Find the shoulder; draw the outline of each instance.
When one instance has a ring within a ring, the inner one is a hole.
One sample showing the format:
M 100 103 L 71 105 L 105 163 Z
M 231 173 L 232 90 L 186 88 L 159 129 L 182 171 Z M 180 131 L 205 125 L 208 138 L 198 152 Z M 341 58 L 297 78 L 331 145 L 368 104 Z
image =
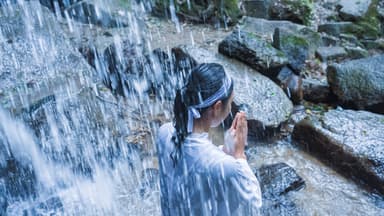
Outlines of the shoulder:
M 159 129 L 158 134 L 158 138 L 161 139 L 165 139 L 170 135 L 172 135 L 174 131 L 174 126 L 173 128 L 172 122 L 170 122 L 163 124 Z

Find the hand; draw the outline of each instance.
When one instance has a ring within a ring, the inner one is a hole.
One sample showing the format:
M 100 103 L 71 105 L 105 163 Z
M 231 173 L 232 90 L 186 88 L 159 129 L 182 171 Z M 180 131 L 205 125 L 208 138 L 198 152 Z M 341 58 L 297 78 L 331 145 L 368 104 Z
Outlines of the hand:
M 232 152 L 226 152 L 236 158 L 241 158 L 246 159 L 246 157 L 244 153 L 244 149 L 247 141 L 247 136 L 248 132 L 247 121 L 246 116 L 244 112 L 238 112 L 235 117 L 233 121 L 232 125 L 229 131 L 232 135 L 234 140 L 234 151 Z

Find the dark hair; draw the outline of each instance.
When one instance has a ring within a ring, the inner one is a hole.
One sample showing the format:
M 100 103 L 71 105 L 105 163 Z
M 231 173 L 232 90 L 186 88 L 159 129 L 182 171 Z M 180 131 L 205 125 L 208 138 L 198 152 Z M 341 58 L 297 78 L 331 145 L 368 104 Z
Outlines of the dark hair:
M 175 166 L 180 155 L 181 146 L 188 135 L 187 127 L 188 121 L 188 107 L 192 105 L 196 105 L 200 103 L 217 92 L 223 85 L 226 75 L 224 68 L 220 64 L 214 63 L 203 63 L 193 68 L 187 77 L 182 88 L 177 90 L 174 102 L 174 118 L 173 122 L 175 130 L 172 139 L 175 145 L 175 151 L 170 154 Z M 224 105 L 226 104 L 233 90 L 233 81 L 226 95 L 216 101 L 222 100 Z M 205 112 L 209 107 L 198 109 L 201 114 Z

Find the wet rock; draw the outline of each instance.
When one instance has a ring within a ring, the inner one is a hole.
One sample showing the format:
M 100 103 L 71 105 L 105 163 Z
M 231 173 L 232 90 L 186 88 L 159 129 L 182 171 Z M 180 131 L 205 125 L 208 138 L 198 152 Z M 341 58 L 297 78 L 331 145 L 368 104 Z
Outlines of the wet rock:
M 234 111 L 237 111 L 240 106 L 244 105 L 249 108 L 247 112 L 249 132 L 249 135 L 260 138 L 277 129 L 281 123 L 287 121 L 290 114 L 292 112 L 293 106 L 291 102 L 280 88 L 270 80 L 241 63 L 227 58 L 219 54 L 200 48 L 188 46 L 181 46 L 183 47 L 174 48 L 173 52 L 176 57 L 176 61 L 189 59 L 188 64 L 194 65 L 198 63 L 211 62 L 215 62 L 223 65 L 226 71 L 233 79 L 235 84 L 233 89 L 236 93 L 234 104 Z
M 159 185 L 159 170 L 154 168 L 148 168 L 144 170 L 143 169 L 141 176 L 141 180 L 140 190 L 140 194 L 142 197 L 149 193 L 153 192 L 154 191 L 159 191 L 160 186 Z
M 340 1 L 337 6 L 339 8 L 339 13 L 341 18 L 346 21 L 355 21 L 361 19 L 368 11 L 368 9 L 372 2 L 371 0 L 340 0 Z
M 0 82 L 0 90 L 5 93 L 0 96 L 0 106 L 15 113 L 19 113 L 23 108 L 27 108 L 38 101 L 50 95 L 63 93 L 68 95 L 77 91 L 88 83 L 95 74 L 91 67 L 86 63 L 79 53 L 74 51 L 72 47 L 68 46 L 68 42 L 55 18 L 47 9 L 33 0 L 32 2 L 26 2 L 22 7 L 14 5 L 12 8 L 5 8 L 0 11 L 0 27 L 2 34 L 7 41 L 12 41 L 12 43 L 4 42 L 0 42 L 0 71 L 2 71 Z M 26 30 L 33 26 L 33 34 Z M 28 22 L 25 22 L 24 17 L 28 15 Z M 9 10 L 13 11 L 11 14 Z
M 297 124 L 294 129 L 292 138 L 305 150 L 314 154 L 347 176 L 351 177 L 358 182 L 364 182 L 369 187 L 383 194 L 384 190 L 384 139 L 382 131 L 384 130 L 384 116 L 364 111 L 340 110 L 333 110 L 326 113 L 318 119 L 312 118 L 312 120 L 306 119 Z
M 303 179 L 299 176 L 293 168 L 284 163 L 276 163 L 278 164 L 265 165 L 255 171 L 255 175 L 256 175 L 261 187 L 263 201 L 263 205 L 261 209 L 262 215 L 298 215 L 300 212 L 295 204 L 291 198 L 287 196 L 289 192 L 301 190 L 305 187 L 305 183 Z
M 153 3 L 153 8 L 152 13 L 157 16 L 164 16 L 173 20 L 177 17 L 171 14 L 173 13 L 181 19 L 198 23 L 210 23 L 219 26 L 223 24 L 226 26 L 236 24 L 242 14 L 238 6 L 240 1 L 236 0 L 229 0 L 221 2 L 217 1 L 202 1 L 198 0 L 182 1 L 178 1 L 172 2 L 161 0 L 154 0 Z
M 79 0 L 73 0 L 69 1 L 61 0 L 39 0 L 42 5 L 48 8 L 57 15 L 63 18 L 67 16 L 75 20 L 83 23 L 96 25 L 109 28 L 124 27 L 128 26 L 127 23 L 123 22 L 121 18 L 120 19 L 105 11 L 99 6 L 94 5 L 94 4 Z
M 273 45 L 275 48 L 280 50 L 287 56 L 290 68 L 291 68 L 297 73 L 295 74 L 300 74 L 301 70 L 305 67 L 305 62 L 308 58 L 310 54 L 309 51 L 309 44 L 305 38 L 293 34 L 281 32 L 279 28 L 276 28 L 273 37 Z
M 279 20 L 287 20 L 300 24 L 309 24 L 310 20 L 312 17 L 312 7 L 313 9 L 312 1 L 305 1 L 285 0 L 273 0 L 270 2 L 270 6 L 268 10 L 269 15 L 270 19 Z
M 323 62 L 325 62 L 331 60 L 335 60 L 345 58 L 347 57 L 347 53 L 345 49 L 343 47 L 339 47 L 338 46 L 334 47 L 320 47 L 317 49 L 315 54 L 317 58 L 318 58 Z
M 78 50 L 83 56 L 88 63 L 89 64 L 95 69 L 96 69 L 96 64 L 97 64 L 100 57 L 100 55 L 98 52 L 98 51 L 95 46 L 91 45 L 84 45 L 80 47 L 79 46 Z
M 351 106 L 360 109 L 366 109 L 374 111 L 374 112 L 383 113 L 384 95 L 384 65 L 381 63 L 384 62 L 384 55 L 377 55 L 367 58 L 354 60 L 338 64 L 330 65 L 327 69 L 327 79 L 332 91 L 338 98 L 341 102 L 348 106 Z
M 301 212 L 295 203 L 291 198 L 282 197 L 278 200 L 273 200 L 265 199 L 263 200 L 263 204 L 260 210 L 261 211 L 261 215 L 266 216 L 273 216 L 280 215 L 289 216 L 306 215 L 306 214 Z
M 339 38 L 329 35 L 325 34 L 326 35 L 322 35 L 321 38 L 323 45 L 324 46 L 339 46 L 341 42 Z
M 268 19 L 269 15 L 268 16 L 269 1 L 267 0 L 246 0 L 244 1 L 243 2 L 243 6 L 246 12 L 246 15 L 252 17 L 259 18 L 263 18 Z
M 334 95 L 333 95 L 329 86 L 325 79 L 324 81 L 310 78 L 304 78 L 303 81 L 303 96 L 305 100 L 317 103 L 320 103 L 331 102 L 335 100 Z
M 235 31 L 225 38 L 219 45 L 219 52 L 230 57 L 232 57 L 244 62 L 256 70 L 271 78 L 275 78 L 280 70 L 288 63 L 288 60 L 284 53 L 276 49 L 262 38 L 259 36 L 250 32 L 239 31 Z
M 372 40 L 361 40 L 362 43 L 366 49 L 378 49 L 383 51 L 384 49 L 384 39 L 380 38 L 382 39 Z
M 6 187 L 2 179 L 0 179 L 0 215 L 6 215 L 6 211 L 8 206 L 8 203 L 6 195 Z
M 353 44 L 353 46 L 364 47 L 362 43 L 358 40 L 356 36 L 348 34 L 340 34 L 340 38 L 341 40 L 349 45 L 350 43 L 351 47 Z
M 127 96 L 131 93 L 143 94 L 152 91 L 160 90 L 160 95 L 165 92 L 169 93 L 170 91 L 169 86 L 163 86 L 165 79 L 171 79 L 172 72 L 170 64 L 171 59 L 165 51 L 156 50 L 152 53 L 146 55 L 142 49 L 127 39 L 119 44 L 112 44 L 105 50 L 103 56 L 106 63 L 106 72 L 103 73 L 104 82 L 113 92 L 120 95 Z
M 351 30 L 355 28 L 353 22 L 330 22 L 328 23 L 322 24 L 318 26 L 318 31 L 320 32 L 324 32 L 331 35 L 336 36 L 340 36 L 340 34 L 347 34 L 351 32 Z
M 302 78 L 299 76 L 293 73 L 293 71 L 288 67 L 284 67 L 280 72 L 277 78 L 278 82 L 280 86 L 291 100 L 294 104 L 300 104 L 303 98 L 302 82 Z
M 250 17 L 244 17 L 241 22 L 239 26 L 239 30 L 247 32 L 251 32 L 265 38 L 271 38 L 274 33 L 275 29 L 278 28 L 283 32 L 298 32 L 302 29 L 307 27 L 303 25 L 296 24 L 289 21 L 281 20 L 280 21 L 263 19 Z
M 346 46 L 344 47 L 346 51 L 349 58 L 352 59 L 356 59 L 368 57 L 369 55 L 368 51 L 364 49 L 359 47 Z
M 47 198 L 45 197 L 38 200 L 34 200 L 29 202 L 27 201 L 20 201 L 13 203 L 13 205 L 8 208 L 6 214 L 9 215 L 34 215 L 38 216 L 43 215 L 63 215 L 65 210 L 64 211 L 64 206 L 60 198 L 56 196 L 52 196 Z
M 7 166 L 3 172 L 3 176 L 1 176 L 4 180 L 5 185 L 7 193 L 10 197 L 24 199 L 28 197 L 32 196 L 36 194 L 36 182 L 37 180 L 32 165 L 27 165 L 18 161 L 13 158 L 7 159 Z
M 292 191 L 297 191 L 305 187 L 305 183 L 303 179 L 299 176 L 293 168 L 288 165 L 284 163 L 276 163 L 278 164 L 265 165 L 256 170 L 255 176 L 256 175 L 261 187 L 263 198 L 269 199 L 273 199 L 286 194 Z

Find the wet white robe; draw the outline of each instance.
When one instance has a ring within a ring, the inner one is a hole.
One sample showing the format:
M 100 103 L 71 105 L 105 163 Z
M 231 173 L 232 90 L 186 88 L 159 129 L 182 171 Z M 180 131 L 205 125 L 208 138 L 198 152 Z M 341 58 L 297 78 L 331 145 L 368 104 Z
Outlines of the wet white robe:
M 158 153 L 160 170 L 161 202 L 162 211 L 163 215 L 194 215 L 198 216 L 209 215 L 258 215 L 258 210 L 261 206 L 261 193 L 259 184 L 255 176 L 251 170 L 246 160 L 242 159 L 237 159 L 225 153 L 211 142 L 208 137 L 208 133 L 193 133 L 187 137 L 182 147 L 182 155 L 175 167 L 171 159 L 170 155 L 175 148 L 171 139 L 174 129 L 171 123 L 167 123 L 160 128 L 156 144 Z

